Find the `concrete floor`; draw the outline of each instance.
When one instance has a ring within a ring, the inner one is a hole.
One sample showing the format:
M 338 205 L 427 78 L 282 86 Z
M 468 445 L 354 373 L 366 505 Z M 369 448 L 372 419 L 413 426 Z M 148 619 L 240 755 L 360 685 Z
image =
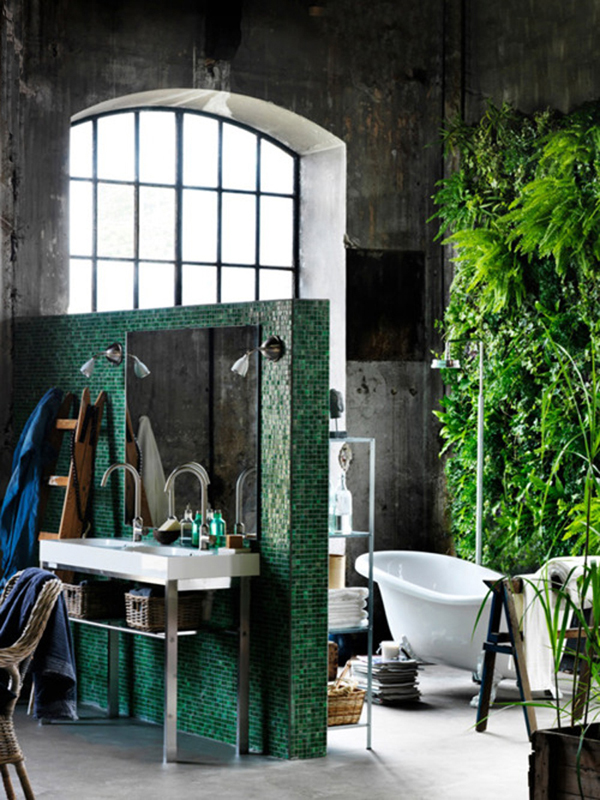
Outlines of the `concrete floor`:
M 424 667 L 420 672 L 421 701 L 405 707 L 373 706 L 372 751 L 366 750 L 366 728 L 329 729 L 327 758 L 299 761 L 284 761 L 253 754 L 238 759 L 229 747 L 180 734 L 180 748 L 187 762 L 162 765 L 162 728 L 126 720 L 83 719 L 78 722 L 41 725 L 27 716 L 23 705 L 17 708 L 17 730 L 36 797 L 66 800 L 165 800 L 202 797 L 229 800 L 312 800 L 319 797 L 328 800 L 438 800 L 482 800 L 499 797 L 526 800 L 529 747 L 522 708 L 494 709 L 485 733 L 474 732 L 475 710 L 468 704 L 477 691 L 468 673 L 437 665 Z M 519 699 L 513 682 L 501 685 L 498 700 Z M 547 724 L 551 719 L 547 710 L 538 711 L 538 723 Z

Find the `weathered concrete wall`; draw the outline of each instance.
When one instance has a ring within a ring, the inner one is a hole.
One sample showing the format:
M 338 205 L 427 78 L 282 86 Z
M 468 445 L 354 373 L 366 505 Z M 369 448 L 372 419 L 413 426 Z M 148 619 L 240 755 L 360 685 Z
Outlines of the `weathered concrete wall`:
M 597 35 L 600 22 L 600 4 L 595 0 L 505 0 L 501 4 L 490 0 L 468 0 L 466 70 L 467 74 L 466 113 L 469 120 L 478 119 L 488 97 L 499 103 L 506 101 L 526 112 L 551 107 L 566 112 L 586 101 L 597 99 L 600 93 L 600 53 L 597 46 Z
M 425 221 L 431 210 L 429 197 L 441 169 L 440 150 L 435 144 L 441 119 L 443 1 L 427 0 L 415 8 L 413 4 L 343 0 L 328 4 L 323 15 L 312 16 L 306 2 L 267 0 L 222 3 L 225 14 L 206 13 L 203 4 L 186 0 L 117 3 L 104 0 L 63 0 L 50 4 L 33 1 L 6 3 L 23 15 L 17 43 L 21 54 L 18 78 L 10 92 L 23 102 L 23 114 L 10 125 L 17 149 L 19 224 L 23 234 L 16 275 L 17 314 L 62 313 L 66 308 L 67 254 L 67 169 L 69 117 L 103 100 L 138 91 L 174 87 L 220 88 L 265 99 L 309 118 L 344 140 L 348 146 L 347 236 L 349 247 L 419 251 L 425 255 L 421 286 L 426 295 L 419 352 L 407 352 L 391 370 L 400 369 L 403 361 L 423 360 L 431 345 L 433 319 L 441 313 L 440 252 Z M 371 433 L 370 413 L 368 406 L 347 420 L 352 433 Z M 421 430 L 424 408 L 427 418 L 432 404 L 429 390 L 422 395 L 417 420 L 407 422 L 410 429 Z M 377 464 L 382 482 L 390 467 L 397 473 L 398 458 Z M 414 445 L 436 453 L 436 437 L 426 436 L 427 442 Z M 415 508 L 431 504 L 427 485 Z M 389 437 L 384 422 L 377 436 Z M 360 325 L 361 313 L 351 323 Z M 423 532 L 430 525 L 416 525 Z

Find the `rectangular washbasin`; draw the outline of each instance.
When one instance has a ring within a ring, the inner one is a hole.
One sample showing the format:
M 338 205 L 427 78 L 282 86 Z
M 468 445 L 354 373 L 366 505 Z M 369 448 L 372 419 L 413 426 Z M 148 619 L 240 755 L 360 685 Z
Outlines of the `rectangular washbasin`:
M 221 549 L 215 552 L 177 546 L 154 545 L 146 542 L 135 543 L 130 540 L 110 538 L 40 540 L 40 562 L 51 569 L 80 570 L 108 576 L 159 584 L 176 579 L 180 590 L 220 589 L 229 588 L 232 577 L 259 575 L 259 555 L 254 553 L 239 553 L 233 550 Z

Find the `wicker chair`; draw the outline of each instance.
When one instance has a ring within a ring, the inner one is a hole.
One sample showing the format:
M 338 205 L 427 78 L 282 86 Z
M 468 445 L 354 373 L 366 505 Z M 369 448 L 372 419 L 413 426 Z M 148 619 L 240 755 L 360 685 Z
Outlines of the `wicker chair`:
M 0 771 L 8 800 L 15 800 L 15 795 L 8 769 L 8 764 L 14 764 L 24 793 L 27 800 L 36 800 L 24 764 L 24 756 L 18 742 L 14 729 L 13 714 L 22 686 L 22 677 L 44 631 L 51 613 L 62 590 L 62 582 L 57 578 L 47 580 L 42 587 L 26 625 L 19 639 L 11 645 L 0 650 L 0 668 L 8 674 L 10 681 L 9 687 L 16 697 L 8 702 L 4 710 L 0 712 Z M 7 598 L 21 573 L 19 571 L 9 579 L 0 598 L 0 604 Z

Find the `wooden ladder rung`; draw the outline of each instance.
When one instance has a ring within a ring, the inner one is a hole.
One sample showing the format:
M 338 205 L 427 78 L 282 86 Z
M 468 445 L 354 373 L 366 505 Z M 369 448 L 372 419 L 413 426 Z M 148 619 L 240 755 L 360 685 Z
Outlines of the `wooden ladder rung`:
M 57 430 L 76 430 L 78 419 L 62 418 L 58 418 L 56 422 L 55 426 Z
M 67 487 L 69 479 L 68 476 L 52 475 L 48 477 L 48 485 L 55 487 Z

